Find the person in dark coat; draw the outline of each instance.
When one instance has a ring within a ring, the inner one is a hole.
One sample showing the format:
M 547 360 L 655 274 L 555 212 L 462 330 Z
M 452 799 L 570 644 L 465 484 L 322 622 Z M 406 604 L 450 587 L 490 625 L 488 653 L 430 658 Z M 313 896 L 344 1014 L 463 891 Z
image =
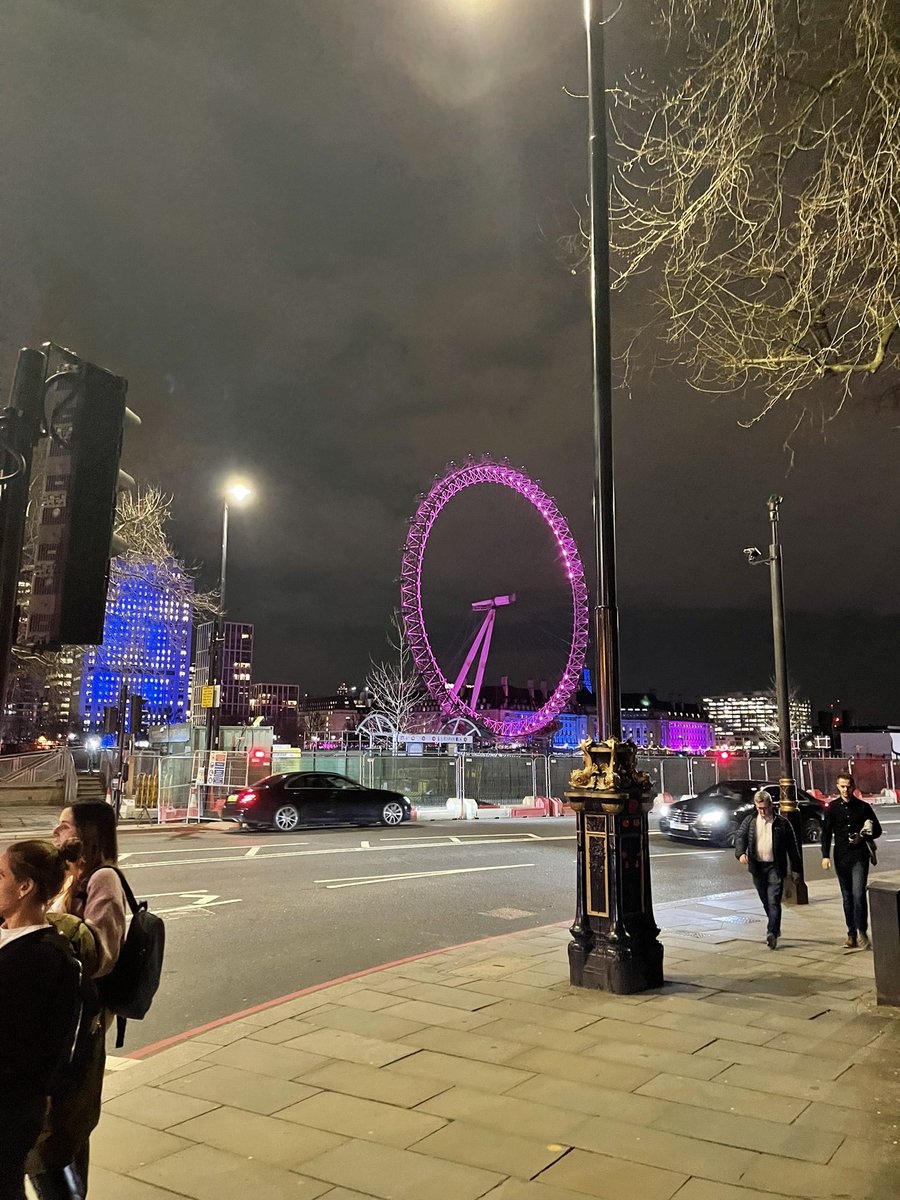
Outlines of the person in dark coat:
M 770 792 L 761 788 L 754 796 L 754 810 L 746 817 L 736 835 L 735 854 L 741 863 L 747 865 L 767 916 L 767 945 L 774 950 L 781 933 L 782 899 L 784 882 L 789 867 L 798 872 L 802 867 L 801 852 L 793 828 L 787 819 L 775 813 Z
M 882 829 L 873 808 L 867 803 L 855 796 L 855 781 L 850 774 L 842 774 L 837 779 L 838 797 L 830 803 L 825 815 L 821 844 L 823 869 L 828 870 L 831 866 L 832 841 L 834 845 L 834 867 L 840 886 L 847 929 L 847 938 L 843 945 L 845 949 L 869 949 L 868 926 L 867 883 L 869 866 L 874 857 L 874 841 L 881 835 Z
M 53 1082 L 73 1049 L 80 1014 L 80 969 L 68 943 L 47 920 L 46 907 L 61 886 L 67 867 L 65 853 L 46 841 L 22 841 L 9 845 L 0 857 L 0 1097 L 0 1200 L 25 1200 L 24 1179 L 26 1157 L 39 1136 Z

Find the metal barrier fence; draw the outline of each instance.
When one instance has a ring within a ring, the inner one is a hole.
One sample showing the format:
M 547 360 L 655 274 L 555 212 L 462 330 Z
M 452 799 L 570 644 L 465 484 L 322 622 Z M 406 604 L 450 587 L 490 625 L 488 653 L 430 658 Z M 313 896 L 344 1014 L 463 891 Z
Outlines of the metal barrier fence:
M 190 755 L 162 756 L 157 760 L 156 789 L 157 818 L 160 823 L 180 820 L 187 822 L 216 818 L 217 805 L 229 795 L 247 786 L 249 765 L 247 752 L 230 752 L 219 754 L 201 751 Z
M 284 763 L 272 763 L 275 770 L 325 771 L 345 775 L 369 787 L 403 792 L 417 808 L 444 809 L 451 800 L 466 798 L 482 805 L 520 805 L 527 796 L 563 798 L 572 769 L 582 765 L 582 755 L 480 754 L 409 756 L 346 751 L 312 751 Z M 214 819 L 218 802 L 247 785 L 249 768 L 247 752 L 232 752 L 217 756 L 215 770 L 211 771 L 213 756 L 203 752 L 178 756 L 136 755 L 131 758 L 128 797 L 136 812 L 154 813 L 159 821 Z M 659 755 L 638 757 L 639 767 L 650 775 L 655 795 L 675 797 L 695 794 L 721 780 L 751 777 L 766 782 L 778 782 L 780 764 L 776 758 L 730 759 L 676 757 Z M 900 762 L 877 758 L 815 758 L 795 761 L 795 777 L 800 788 L 826 796 L 835 795 L 838 775 L 850 771 L 862 795 L 896 802 L 900 780 Z

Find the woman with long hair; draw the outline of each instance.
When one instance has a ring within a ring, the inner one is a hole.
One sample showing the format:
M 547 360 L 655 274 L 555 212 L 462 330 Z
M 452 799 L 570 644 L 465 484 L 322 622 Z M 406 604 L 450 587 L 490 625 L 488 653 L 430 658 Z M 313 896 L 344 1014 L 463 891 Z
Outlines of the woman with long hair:
M 0 1082 L 0 1200 L 23 1200 L 26 1157 L 39 1136 L 53 1082 L 73 1049 L 80 1013 L 80 967 L 68 944 L 47 919 L 47 906 L 63 884 L 68 861 L 76 852 L 44 841 L 29 840 L 12 843 L 0 856 Z
M 97 953 L 92 972 L 94 979 L 107 975 L 116 964 L 126 933 L 126 900 L 117 870 L 118 852 L 115 812 L 103 801 L 77 803 L 63 810 L 52 837 L 62 852 L 72 847 L 70 872 L 51 909 L 80 918 L 92 933 Z M 68 1091 L 52 1097 L 41 1138 L 28 1160 L 28 1175 L 40 1200 L 56 1200 L 57 1196 L 81 1199 L 87 1194 L 89 1139 L 100 1118 L 102 1088 L 106 1054 L 105 1039 L 109 1021 L 102 1011 L 93 1021 L 93 1035 L 80 1077 Z

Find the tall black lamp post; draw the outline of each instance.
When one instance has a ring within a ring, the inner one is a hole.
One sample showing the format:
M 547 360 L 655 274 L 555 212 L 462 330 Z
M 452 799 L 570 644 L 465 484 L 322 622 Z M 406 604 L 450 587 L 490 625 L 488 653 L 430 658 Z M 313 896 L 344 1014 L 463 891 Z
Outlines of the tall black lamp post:
M 790 821 L 799 846 L 803 845 L 803 828 L 802 815 L 798 808 L 795 781 L 793 775 L 793 753 L 791 732 L 782 567 L 783 561 L 779 530 L 779 512 L 783 497 L 772 494 L 767 501 L 770 523 L 769 557 L 763 557 L 756 547 L 749 548 L 744 551 L 751 565 L 768 564 L 770 574 L 775 680 L 780 760 L 779 811 Z M 808 891 L 803 872 L 801 855 L 801 871 L 792 876 L 794 887 L 786 889 L 785 899 L 795 900 L 798 905 L 808 904 Z
M 577 863 L 576 912 L 569 951 L 571 983 L 625 995 L 663 985 L 663 952 L 653 914 L 650 873 L 648 813 L 652 806 L 649 778 L 636 769 L 636 746 L 622 740 L 616 585 L 610 310 L 609 297 L 609 226 L 603 18 L 603 0 L 584 0 L 587 41 L 589 122 L 590 280 L 593 345 L 594 481 L 594 517 L 597 565 L 597 598 L 595 607 L 597 739 L 584 742 L 585 769 L 573 772 L 567 798 L 577 814 Z
M 207 684 L 214 688 L 214 704 L 207 710 L 206 737 L 206 751 L 216 749 L 221 725 L 221 700 L 224 658 L 225 623 L 226 619 L 225 598 L 228 553 L 229 509 L 230 503 L 242 505 L 253 497 L 253 489 L 244 482 L 234 481 L 226 488 L 223 499 L 221 555 L 219 591 L 219 612 L 212 625 L 209 649 L 209 663 Z

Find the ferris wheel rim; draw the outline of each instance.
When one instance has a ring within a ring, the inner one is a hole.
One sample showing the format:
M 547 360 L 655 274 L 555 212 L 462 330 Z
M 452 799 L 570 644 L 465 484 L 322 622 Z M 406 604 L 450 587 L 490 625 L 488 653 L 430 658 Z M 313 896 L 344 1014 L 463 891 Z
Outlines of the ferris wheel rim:
M 451 463 L 447 472 L 436 480 L 427 494 L 423 495 L 411 523 L 404 547 L 401 571 L 401 614 L 411 653 L 428 692 L 436 700 L 443 716 L 460 716 L 476 722 L 503 737 L 523 737 L 546 727 L 560 714 L 576 687 L 585 661 L 589 635 L 588 594 L 582 561 L 567 521 L 538 481 L 532 479 L 523 471 L 488 457 L 478 460 L 469 460 L 460 466 Z M 564 561 L 572 601 L 570 642 L 563 674 L 550 697 L 533 713 L 504 722 L 484 715 L 451 694 L 451 686 L 437 661 L 425 625 L 421 591 L 424 556 L 433 525 L 447 504 L 464 489 L 486 483 L 500 484 L 523 496 L 541 517 L 554 536 Z

